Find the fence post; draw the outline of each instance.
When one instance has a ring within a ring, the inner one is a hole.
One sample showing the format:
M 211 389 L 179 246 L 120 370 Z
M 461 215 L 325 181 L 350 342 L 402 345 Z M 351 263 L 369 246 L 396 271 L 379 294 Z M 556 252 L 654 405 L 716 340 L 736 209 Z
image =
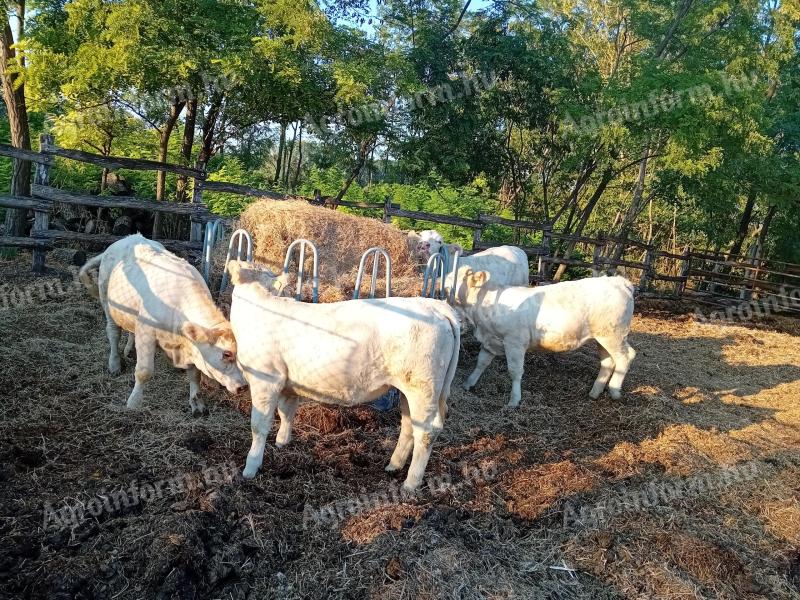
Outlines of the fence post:
M 593 255 L 593 276 L 596 277 L 600 276 L 604 269 L 603 253 L 604 253 L 606 243 L 605 239 L 605 235 L 603 232 L 599 232 Z
M 682 279 L 680 281 L 676 282 L 675 291 L 676 298 L 682 296 L 685 292 L 691 267 L 691 256 L 690 247 L 687 245 L 684 250 L 681 268 L 679 275 Z
M 391 199 L 388 194 L 385 198 L 383 210 L 383 223 L 391 223 Z
M 639 283 L 640 292 L 644 292 L 648 290 L 652 269 L 654 255 L 654 251 L 652 247 L 648 247 L 646 253 L 645 259 Z
M 34 210 L 34 223 L 30 236 L 34 238 L 39 231 L 46 231 L 49 227 L 49 209 L 47 210 Z M 36 185 L 49 186 L 49 164 L 37 163 L 35 172 L 34 181 Z M 32 270 L 36 273 L 43 273 L 45 269 L 46 250 L 43 248 L 34 248 Z M 53 147 L 53 137 L 49 134 L 42 134 L 39 136 L 40 146 L 40 152 L 45 152 Z
M 473 231 L 473 246 L 472 248 L 475 252 L 481 241 L 482 229 L 481 227 L 476 227 Z
M 198 160 L 196 167 L 200 172 L 200 176 L 193 177 L 193 185 L 192 204 L 199 205 L 203 203 L 202 194 L 203 182 L 205 178 L 205 163 Z M 190 239 L 191 242 L 197 242 L 203 240 L 203 225 L 201 221 L 195 219 L 194 214 L 191 218 Z
M 547 264 L 544 260 L 551 257 L 552 227 L 552 225 L 548 225 L 543 228 L 542 243 L 542 253 L 539 255 L 537 267 L 537 279 L 542 282 L 545 278 L 545 265 Z

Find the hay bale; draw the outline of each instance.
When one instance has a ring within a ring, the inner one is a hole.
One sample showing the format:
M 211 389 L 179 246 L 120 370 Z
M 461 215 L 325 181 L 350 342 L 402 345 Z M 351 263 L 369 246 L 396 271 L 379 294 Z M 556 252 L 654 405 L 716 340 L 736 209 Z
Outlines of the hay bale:
M 393 226 L 374 219 L 352 215 L 311 205 L 304 201 L 284 201 L 262 200 L 250 205 L 241 216 L 240 225 L 251 233 L 254 244 L 254 259 L 277 273 L 282 269 L 286 251 L 290 243 L 299 238 L 309 239 L 318 246 L 320 265 L 320 281 L 319 294 L 320 302 L 332 302 L 352 299 L 361 256 L 369 247 L 378 246 L 386 249 L 392 260 L 392 296 L 417 296 L 421 291 L 422 279 L 409 246 L 407 234 Z M 306 257 L 303 299 L 310 300 L 312 259 L 310 255 Z M 361 290 L 361 297 L 368 296 L 371 271 L 371 260 L 367 267 Z M 385 295 L 383 268 L 381 266 L 377 288 L 377 296 Z M 294 280 L 290 287 L 294 291 Z

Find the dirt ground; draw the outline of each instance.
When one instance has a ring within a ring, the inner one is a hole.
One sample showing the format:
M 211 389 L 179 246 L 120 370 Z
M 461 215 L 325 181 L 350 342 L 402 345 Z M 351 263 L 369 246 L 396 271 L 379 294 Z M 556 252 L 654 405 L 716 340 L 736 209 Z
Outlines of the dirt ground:
M 399 431 L 398 413 L 304 405 L 299 412 L 293 442 L 281 451 L 268 446 L 264 467 L 254 481 L 203 479 L 204 469 L 241 470 L 250 441 L 247 398 L 234 398 L 222 389 L 203 390 L 211 415 L 191 418 L 186 378 L 161 357 L 142 411 L 126 412 L 123 404 L 132 386 L 132 364 L 117 378 L 106 373 L 107 345 L 100 305 L 65 279 L 61 291 L 28 274 L 28 257 L 0 261 L 0 299 L 14 299 L 0 311 L 0 597 L 17 598 L 800 598 L 800 325 L 782 318 L 755 325 L 704 325 L 687 313 L 652 304 L 638 310 L 630 343 L 638 350 L 621 401 L 587 398 L 598 367 L 594 345 L 564 355 L 528 354 L 520 409 L 503 409 L 511 385 L 501 360 L 490 366 L 473 395 L 459 388 L 477 357 L 477 343 L 466 333 L 449 416 L 427 468 L 430 479 L 416 498 L 397 498 L 392 494 L 406 473 L 393 477 L 383 472 Z M 145 495 L 161 481 L 187 477 L 197 485 Z M 146 497 L 114 506 L 102 497 L 133 488 Z M 87 506 L 81 518 L 60 526 L 52 511 Z

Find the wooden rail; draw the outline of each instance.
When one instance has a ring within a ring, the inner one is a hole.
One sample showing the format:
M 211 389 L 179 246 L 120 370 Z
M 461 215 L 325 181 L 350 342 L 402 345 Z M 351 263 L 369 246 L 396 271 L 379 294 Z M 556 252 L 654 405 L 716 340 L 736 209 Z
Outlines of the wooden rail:
M 35 216 L 30 238 L 1 237 L 0 246 L 10 246 L 33 250 L 33 271 L 42 272 L 46 252 L 61 243 L 79 243 L 101 248 L 113 243 L 120 236 L 49 230 L 50 215 L 54 206 L 60 204 L 105 208 L 144 210 L 188 217 L 191 222 L 191 240 L 160 240 L 167 248 L 190 255 L 201 251 L 202 223 L 217 218 L 206 207 L 202 196 L 204 191 L 283 200 L 295 198 L 318 204 L 334 204 L 317 192 L 313 200 L 229 182 L 208 181 L 204 169 L 146 160 L 101 155 L 55 147 L 50 136 L 40 136 L 41 152 L 22 150 L 0 143 L 0 155 L 33 162 L 37 165 L 31 197 L 0 196 L 0 207 L 33 211 Z M 759 256 L 732 256 L 709 250 L 693 251 L 687 247 L 682 254 L 667 251 L 642 241 L 611 236 L 575 235 L 553 231 L 551 223 L 509 219 L 495 215 L 481 214 L 474 218 L 430 213 L 402 208 L 387 198 L 384 203 L 339 201 L 338 206 L 377 211 L 385 222 L 397 217 L 472 229 L 473 251 L 483 250 L 502 244 L 481 238 L 488 226 L 512 227 L 517 237 L 523 232 L 541 233 L 541 245 L 521 247 L 530 258 L 538 259 L 534 279 L 546 282 L 555 266 L 591 269 L 594 274 L 613 273 L 618 267 L 639 271 L 639 292 L 648 296 L 665 295 L 663 284 L 673 284 L 672 297 L 690 296 L 705 303 L 726 306 L 749 299 L 757 293 L 759 302 L 790 298 L 786 283 L 787 278 L 800 283 L 800 265 L 765 259 Z M 194 183 L 191 203 L 160 202 L 131 197 L 103 197 L 60 190 L 49 185 L 49 171 L 57 158 L 66 158 L 110 169 L 126 169 L 170 172 L 192 178 Z M 555 240 L 569 249 L 579 245 L 589 248 L 577 254 L 561 255 L 554 253 L 552 245 Z M 631 249 L 641 258 L 635 261 Z

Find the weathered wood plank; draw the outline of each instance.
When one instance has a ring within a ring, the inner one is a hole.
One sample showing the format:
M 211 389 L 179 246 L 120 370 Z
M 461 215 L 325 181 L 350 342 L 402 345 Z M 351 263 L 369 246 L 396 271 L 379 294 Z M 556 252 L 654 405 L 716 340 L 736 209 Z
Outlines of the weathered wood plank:
M 492 215 L 484 214 L 480 214 L 478 217 L 478 221 L 485 224 L 497 224 L 519 229 L 545 230 L 549 228 L 548 224 L 520 220 L 518 221 Z
M 106 247 L 127 236 L 117 236 L 105 234 L 90 234 L 70 231 L 47 230 L 35 232 L 35 239 L 51 241 L 54 243 L 63 242 L 73 242 L 85 244 L 94 247 Z M 202 252 L 202 242 L 197 242 L 173 240 L 155 240 L 165 246 L 168 250 L 180 252 Z
M 144 159 L 134 159 L 125 157 L 105 156 L 77 150 L 60 148 L 50 148 L 41 155 L 48 156 L 52 161 L 52 156 L 58 156 L 115 170 L 122 169 L 157 171 L 162 171 L 174 173 L 196 178 L 204 178 L 204 173 L 190 167 Z
M 201 220 L 203 216 L 211 214 L 203 204 L 163 202 L 132 197 L 109 197 L 77 194 L 56 188 L 46 186 L 32 185 L 32 193 L 34 197 L 61 203 L 75 205 L 111 208 L 123 208 L 194 216 Z
M 483 228 L 484 225 L 479 221 L 448 215 L 441 215 L 426 213 L 424 212 L 393 208 L 390 212 L 392 216 L 409 218 L 439 223 L 475 229 L 476 228 Z
M 42 153 L 31 150 L 25 150 L 13 147 L 7 144 L 0 144 L 0 156 L 5 156 L 18 159 L 26 160 L 40 164 L 46 164 L 50 165 L 54 163 L 54 159 L 50 156 Z
M 225 182 L 211 181 L 204 181 L 203 186 L 203 190 L 209 192 L 218 192 L 231 193 L 248 196 L 269 198 L 275 200 L 283 200 L 288 199 L 286 195 L 272 191 L 260 189 L 245 185 Z
M 0 236 L 0 247 L 16 247 L 28 249 L 48 249 L 52 247 L 52 241 L 48 239 L 43 239 L 27 237 L 12 237 Z
M 52 207 L 52 203 L 39 199 L 26 197 L 4 196 L 0 196 L 0 207 L 24 209 L 29 210 L 47 210 Z

